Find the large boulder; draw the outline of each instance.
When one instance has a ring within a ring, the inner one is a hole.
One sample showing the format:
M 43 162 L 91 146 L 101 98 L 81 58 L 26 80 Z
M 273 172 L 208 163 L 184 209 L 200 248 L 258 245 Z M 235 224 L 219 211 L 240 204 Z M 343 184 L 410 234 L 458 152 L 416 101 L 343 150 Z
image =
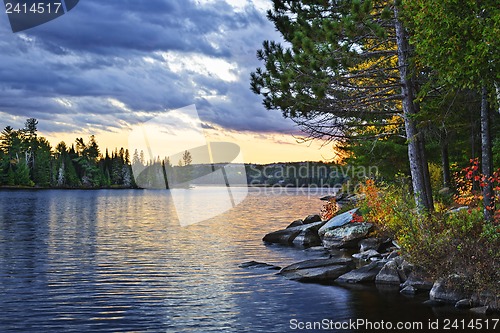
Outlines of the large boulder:
M 355 267 L 354 263 L 351 259 L 345 258 L 328 258 L 326 259 L 316 259 L 304 261 L 290 265 L 282 269 L 279 274 L 290 280 L 295 280 L 303 282 L 321 282 L 325 283 L 332 282 L 337 278 Z
M 307 248 L 317 246 L 322 244 L 321 240 L 318 235 L 317 230 L 314 228 L 309 228 L 300 232 L 295 238 L 292 243 L 295 246 Z
M 273 232 L 267 234 L 263 237 L 263 241 L 267 243 L 273 243 L 287 245 L 292 245 L 295 238 L 300 235 L 303 231 L 310 230 L 316 232 L 322 226 L 324 222 L 318 222 L 305 225 L 301 225 L 294 227 L 284 229 Z
M 430 299 L 436 301 L 447 303 L 451 303 L 455 304 L 460 300 L 472 297 L 471 295 L 465 291 L 463 286 L 465 285 L 464 277 L 458 275 L 454 275 L 444 279 L 440 279 L 434 283 L 432 288 L 429 293 Z
M 364 223 L 350 223 L 341 227 L 335 229 L 331 229 L 325 232 L 322 237 L 323 246 L 326 248 L 357 248 L 360 239 L 364 238 L 369 232 L 373 226 L 372 224 L 363 222 Z
M 377 275 L 374 281 L 378 284 L 392 285 L 396 285 L 399 286 L 401 282 L 400 277 L 398 273 L 398 265 L 396 261 L 394 260 L 389 260 L 383 267 Z
M 338 215 L 334 217 L 329 220 L 319 229 L 318 233 L 321 238 L 329 231 L 330 231 L 343 226 L 351 222 L 353 218 L 353 215 L 360 209 L 356 208 L 351 210 L 344 213 Z
M 355 283 L 368 282 L 373 282 L 385 264 L 386 262 L 382 260 L 376 261 L 355 270 L 349 272 L 340 276 L 336 281 L 337 282 Z

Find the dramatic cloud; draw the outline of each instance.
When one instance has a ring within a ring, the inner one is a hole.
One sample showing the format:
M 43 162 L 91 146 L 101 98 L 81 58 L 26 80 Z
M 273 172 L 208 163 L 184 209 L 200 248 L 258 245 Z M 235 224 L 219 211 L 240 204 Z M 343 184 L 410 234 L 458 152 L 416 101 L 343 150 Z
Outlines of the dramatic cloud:
M 56 20 L 21 33 L 12 34 L 6 15 L 0 17 L 0 111 L 1 125 L 20 126 L 26 117 L 37 117 L 40 121 L 40 129 L 49 132 L 65 132 L 79 129 L 115 131 L 143 121 L 151 114 L 195 104 L 206 127 L 218 126 L 229 130 L 244 131 L 289 133 L 295 130 L 292 123 L 284 120 L 279 113 L 266 111 L 261 104 L 261 99 L 249 90 L 249 73 L 260 65 L 254 54 L 264 39 L 279 39 L 274 27 L 265 19 L 265 12 L 271 1 L 217 0 L 150 0 L 146 1 L 128 0 L 86 0 L 81 2 L 72 11 Z

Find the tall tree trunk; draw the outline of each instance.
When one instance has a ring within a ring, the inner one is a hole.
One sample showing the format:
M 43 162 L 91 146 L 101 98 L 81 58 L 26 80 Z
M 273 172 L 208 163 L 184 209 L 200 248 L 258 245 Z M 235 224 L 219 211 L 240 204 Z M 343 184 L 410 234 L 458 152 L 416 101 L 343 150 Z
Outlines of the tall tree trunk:
M 481 128 L 482 160 L 482 173 L 486 180 L 486 184 L 483 189 L 483 199 L 485 219 L 491 220 L 493 216 L 494 202 L 494 196 L 493 185 L 491 181 L 489 181 L 493 174 L 492 147 L 490 131 L 490 120 L 487 88 L 483 84 L 481 96 Z
M 394 5 L 395 23 L 396 38 L 398 50 L 398 61 L 402 90 L 403 99 L 402 103 L 406 134 L 408 142 L 408 154 L 415 201 L 420 213 L 424 210 L 429 211 L 433 210 L 431 203 L 433 198 L 429 198 L 429 192 L 430 184 L 429 179 L 426 179 L 424 169 L 428 171 L 428 167 L 423 154 L 423 145 L 422 138 L 417 129 L 416 123 L 414 119 L 418 109 L 414 103 L 415 96 L 414 93 L 415 89 L 409 73 L 409 46 L 407 33 L 399 17 L 398 1 L 396 0 Z
M 432 188 L 430 174 L 429 170 L 428 165 L 427 155 L 425 149 L 425 139 L 422 132 L 419 132 L 419 146 L 421 159 L 420 160 L 423 177 L 424 181 L 425 191 L 425 197 L 427 201 L 426 204 L 426 208 L 428 211 L 432 211 L 434 206 L 432 192 Z
M 446 188 L 450 188 L 451 182 L 450 166 L 449 159 L 448 141 L 446 133 L 442 133 L 441 136 L 440 140 L 441 152 L 441 159 L 443 175 L 443 187 Z

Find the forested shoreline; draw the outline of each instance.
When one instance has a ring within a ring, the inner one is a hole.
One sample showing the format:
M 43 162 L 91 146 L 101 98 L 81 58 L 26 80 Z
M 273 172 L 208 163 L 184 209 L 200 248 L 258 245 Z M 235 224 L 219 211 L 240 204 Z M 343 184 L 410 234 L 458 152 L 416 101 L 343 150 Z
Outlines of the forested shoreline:
M 60 142 L 53 148 L 46 138 L 39 136 L 37 128 L 38 121 L 32 117 L 26 120 L 24 128 L 16 130 L 10 126 L 6 126 L 0 134 L 0 186 L 10 188 L 20 187 L 29 188 L 132 188 L 136 187 L 132 174 L 131 163 L 131 158 L 128 150 L 123 148 L 116 149 L 110 153 L 107 148 L 103 155 L 93 134 L 86 143 L 83 138 L 78 138 L 69 146 L 64 142 Z
M 131 157 L 129 150 L 122 148 L 111 151 L 107 149 L 102 153 L 95 136 L 91 135 L 87 141 L 79 137 L 70 145 L 60 141 L 54 148 L 46 138 L 39 136 L 37 128 L 38 121 L 32 117 L 26 120 L 24 128 L 16 130 L 7 125 L 0 134 L 0 188 L 9 189 L 48 189 L 52 188 L 65 189 L 139 189 L 136 180 L 145 188 L 168 189 L 167 173 L 171 187 L 188 180 L 192 181 L 210 173 L 212 165 L 191 165 L 190 154 L 187 150 L 175 166 L 168 159 L 157 157 L 153 160 L 146 159 L 143 151 L 134 150 Z M 243 164 L 246 175 L 246 183 L 238 185 L 258 186 L 317 187 L 338 188 L 346 180 L 357 176 L 360 172 L 364 174 L 364 170 L 322 162 L 285 162 L 266 164 Z M 220 185 L 220 179 L 205 178 L 196 182 L 200 185 Z M 225 167 L 227 174 L 230 178 L 243 169 L 229 165 Z M 134 169 L 141 172 L 135 179 L 133 172 Z
M 384 1 L 355 0 L 337 1 L 273 0 L 273 8 L 266 14 L 281 36 L 281 41 L 264 41 L 256 56 L 263 64 L 250 75 L 251 90 L 262 97 L 263 105 L 270 110 L 277 110 L 297 124 L 310 140 L 317 139 L 332 143 L 345 153 L 344 163 L 361 166 L 379 166 L 380 173 L 373 179 L 360 179 L 360 211 L 363 221 L 374 225 L 374 236 L 381 238 L 388 236 L 397 241 L 404 257 L 424 270 L 428 276 L 445 280 L 450 291 L 461 288 L 476 292 L 486 291 L 500 298 L 500 136 L 500 43 L 500 8 L 497 1 L 406 0 Z

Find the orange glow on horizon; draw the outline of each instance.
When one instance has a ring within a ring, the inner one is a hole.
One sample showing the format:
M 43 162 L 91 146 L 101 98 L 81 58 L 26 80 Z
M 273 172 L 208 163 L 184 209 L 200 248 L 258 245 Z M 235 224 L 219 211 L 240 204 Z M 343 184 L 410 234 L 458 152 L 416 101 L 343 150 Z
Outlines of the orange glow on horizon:
M 322 161 L 333 161 L 338 155 L 334 149 L 334 145 L 330 144 L 323 146 L 320 141 L 314 141 L 303 143 L 299 143 L 296 138 L 291 135 L 276 133 L 268 133 L 225 131 L 217 130 L 206 130 L 205 134 L 209 141 L 216 142 L 232 142 L 239 145 L 243 153 L 244 162 L 263 164 L 279 162 Z M 88 141 L 90 135 L 95 135 L 96 140 L 100 148 L 101 154 L 105 154 L 107 148 L 110 154 L 117 148 L 118 150 L 122 147 L 129 150 L 131 155 L 133 154 L 133 147 L 128 148 L 128 139 L 129 131 L 125 130 L 118 132 L 107 132 L 98 130 L 94 132 L 66 133 L 45 133 L 41 132 L 40 135 L 48 139 L 53 148 L 63 140 L 69 148 L 75 142 L 76 138 L 82 137 L 84 141 Z

